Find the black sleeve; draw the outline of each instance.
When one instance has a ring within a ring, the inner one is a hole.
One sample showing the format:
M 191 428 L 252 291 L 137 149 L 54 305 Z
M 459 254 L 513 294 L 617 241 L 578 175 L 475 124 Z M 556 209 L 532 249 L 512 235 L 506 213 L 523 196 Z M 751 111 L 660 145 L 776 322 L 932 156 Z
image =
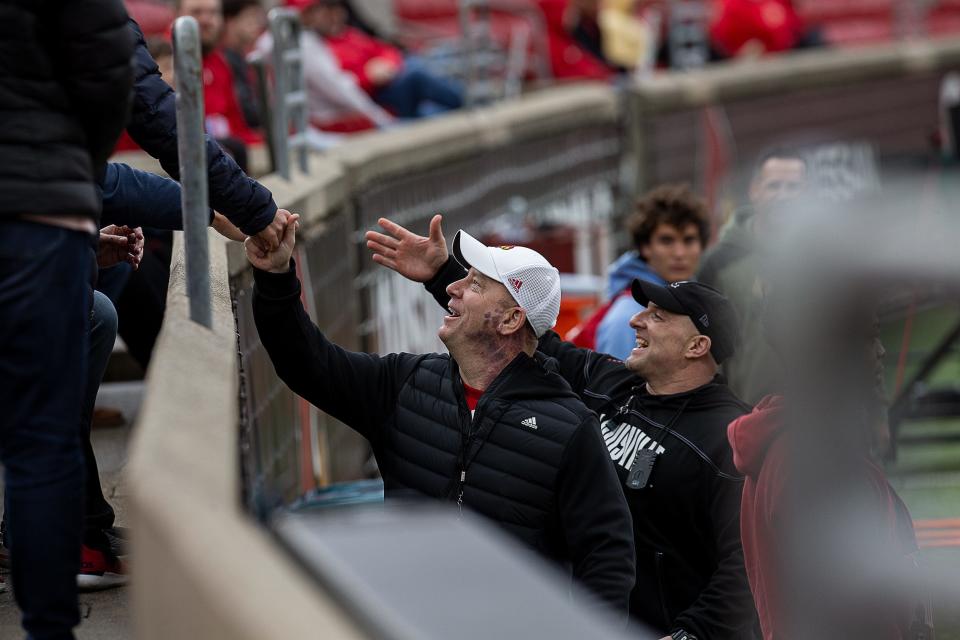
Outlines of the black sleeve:
M 128 18 L 121 0 L 74 0 L 70 2 L 63 2 L 55 23 L 56 34 L 50 36 L 59 78 L 71 100 L 70 108 L 85 130 L 87 143 L 95 175 L 101 176 L 105 164 L 125 126 L 129 110 L 133 75 L 131 60 L 133 52 L 133 36 L 126 27 Z
M 538 350 L 547 355 L 556 359 L 559 365 L 559 372 L 567 381 L 575 393 L 582 396 L 584 391 L 590 389 L 598 378 L 605 373 L 613 373 L 619 375 L 630 375 L 624 367 L 623 362 L 609 355 L 596 352 L 592 350 L 578 347 L 571 343 L 562 340 L 558 334 L 553 331 L 548 331 L 539 339 Z
M 562 529 L 573 566 L 573 576 L 588 590 L 612 608 L 625 622 L 629 606 L 629 597 L 635 583 L 636 568 L 632 518 L 618 478 L 600 435 L 600 429 L 595 415 L 590 415 L 580 426 L 575 436 L 567 445 L 558 479 L 558 504 Z
M 113 224 L 135 227 L 140 226 L 171 230 L 182 230 L 183 225 L 181 195 L 181 185 L 172 179 L 136 169 L 121 163 L 108 163 L 105 177 L 101 186 L 103 207 L 101 222 L 102 226 Z M 209 213 L 208 224 L 212 221 L 213 214 L 212 209 Z
M 254 318 L 260 338 L 279 376 L 291 390 L 371 440 L 375 440 L 384 421 L 394 410 L 399 387 L 416 366 L 420 357 L 407 354 L 392 354 L 387 356 L 350 352 L 330 342 L 309 318 L 300 301 L 301 288 L 291 259 L 291 270 L 285 273 L 277 274 L 256 270 L 253 303 Z
M 443 309 L 447 309 L 450 299 L 446 292 L 446 288 L 452 283 L 465 277 L 466 271 L 451 255 L 435 276 L 423 285 Z
M 155 62 L 146 47 L 142 32 L 134 21 L 130 19 L 129 28 L 135 37 L 134 65 L 135 69 L 133 107 L 127 130 L 133 140 L 149 154 L 159 160 L 164 170 L 175 179 L 179 178 L 175 92 L 162 78 Z M 245 174 L 231 157 L 224 152 L 218 143 L 206 134 L 206 149 L 209 203 L 212 208 L 220 212 L 247 235 L 253 235 L 261 231 L 273 221 L 277 208 L 269 190 Z
M 675 618 L 673 630 L 682 629 L 700 638 L 738 638 L 745 628 L 754 622 L 756 616 L 753 599 L 746 574 L 740 534 L 740 505 L 743 482 L 714 473 L 710 486 L 709 515 L 716 549 L 717 567 L 697 599 Z

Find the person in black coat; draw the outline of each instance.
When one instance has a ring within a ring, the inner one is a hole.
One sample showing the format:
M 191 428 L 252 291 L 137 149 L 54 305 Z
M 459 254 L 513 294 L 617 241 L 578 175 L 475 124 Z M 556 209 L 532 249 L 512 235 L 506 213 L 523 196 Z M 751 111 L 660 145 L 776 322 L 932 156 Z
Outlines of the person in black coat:
M 210 136 L 205 135 L 209 202 L 212 208 L 220 212 L 247 235 L 254 237 L 263 248 L 276 248 L 282 236 L 288 212 L 277 207 L 269 190 L 243 172 L 237 164 Z M 149 154 L 159 160 L 164 170 L 175 179 L 179 178 L 175 92 L 162 78 L 156 63 L 148 51 L 143 34 L 136 22 L 130 19 L 129 26 L 136 43 L 134 58 L 135 80 L 132 110 L 126 130 L 133 140 Z
M 718 374 L 718 364 L 734 353 L 738 334 L 737 318 L 731 303 L 716 290 L 697 282 L 683 281 L 663 286 L 634 279 L 632 295 L 647 308 L 630 319 L 638 341 L 626 362 L 563 342 L 555 332 L 547 332 L 539 339 L 538 350 L 557 359 L 559 371 L 588 407 L 599 413 L 599 429 L 632 511 L 638 571 L 630 602 L 630 614 L 650 628 L 679 640 L 753 638 L 757 618 L 745 571 L 739 527 L 739 506 L 744 478 L 736 471 L 726 433 L 727 424 L 751 410 L 730 391 Z M 430 237 L 418 236 L 383 218 L 379 223 L 388 233 L 367 232 L 367 240 L 375 261 L 427 286 L 439 304 L 447 305 L 446 284 L 462 276 L 463 268 L 449 257 L 441 229 L 441 216 L 433 217 Z
M 117 282 L 116 274 L 108 274 L 111 297 L 116 305 L 119 318 L 119 331 L 131 355 L 144 370 L 148 368 L 165 309 L 171 245 L 169 234 L 147 230 L 148 244 L 141 268 L 122 282 Z M 225 152 L 218 142 L 206 134 L 206 151 L 209 204 L 245 234 L 254 238 L 265 247 L 276 247 L 289 212 L 278 208 L 269 190 L 243 172 L 235 160 Z M 128 25 L 135 42 L 134 64 L 135 78 L 132 109 L 127 128 L 128 135 L 146 152 L 159 160 L 164 170 L 175 179 L 179 178 L 175 92 L 161 76 L 159 69 L 148 49 L 142 32 L 135 21 L 130 20 Z
M 559 273 L 539 254 L 526 248 L 488 248 L 461 231 L 454 242 L 454 252 L 469 274 L 450 286 L 449 314 L 437 333 L 451 354 L 370 354 L 349 352 L 330 342 L 310 320 L 300 302 L 300 285 L 291 259 L 296 225 L 293 221 L 279 249 L 266 253 L 247 240 L 247 256 L 255 268 L 253 311 L 260 338 L 280 377 L 292 390 L 369 439 L 382 475 L 387 499 L 417 497 L 446 500 L 488 518 L 533 550 L 572 569 L 574 579 L 626 619 L 628 597 L 635 578 L 630 513 L 601 438 L 596 416 L 583 405 L 555 370 L 555 362 L 535 353 L 537 339 L 556 323 L 560 300 Z
M 0 223 L 0 448 L 0 458 L 5 470 L 6 509 L 15 599 L 23 613 L 23 625 L 31 639 L 68 639 L 79 619 L 75 578 L 79 568 L 83 471 L 78 418 L 81 406 L 94 265 L 92 253 L 101 205 L 95 184 L 102 176 L 106 160 L 124 126 L 130 100 L 133 42 L 121 0 L 19 0 L 0 3 Z

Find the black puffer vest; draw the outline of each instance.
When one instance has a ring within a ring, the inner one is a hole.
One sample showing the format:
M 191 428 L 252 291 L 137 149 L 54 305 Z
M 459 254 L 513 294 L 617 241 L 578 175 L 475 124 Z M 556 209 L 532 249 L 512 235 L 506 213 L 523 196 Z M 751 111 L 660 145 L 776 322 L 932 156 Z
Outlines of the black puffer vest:
M 515 359 L 483 394 L 472 419 L 455 362 L 445 355 L 425 356 L 401 389 L 391 427 L 384 430 L 383 440 L 373 443 L 388 495 L 414 493 L 453 500 L 501 524 L 531 546 L 552 557 L 564 556 L 562 539 L 558 533 L 557 504 L 554 489 L 568 443 L 590 415 L 564 381 L 544 366 L 550 362 L 539 353 L 536 359 L 522 355 Z

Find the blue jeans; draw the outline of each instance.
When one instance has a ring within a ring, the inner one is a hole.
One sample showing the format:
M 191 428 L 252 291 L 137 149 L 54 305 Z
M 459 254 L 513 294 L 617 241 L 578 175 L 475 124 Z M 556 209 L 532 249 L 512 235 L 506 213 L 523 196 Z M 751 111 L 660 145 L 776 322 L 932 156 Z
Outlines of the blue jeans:
M 99 388 L 110 358 L 117 334 L 118 321 L 116 311 L 110 299 L 101 291 L 94 291 L 89 338 L 87 378 L 80 417 L 80 431 L 83 447 L 86 480 L 83 525 L 83 544 L 102 551 L 109 549 L 109 543 L 102 532 L 114 525 L 115 513 L 104 497 L 101 487 L 98 468 L 90 437 L 92 417 Z M 111 269 L 100 273 L 108 273 Z
M 422 62 L 414 57 L 408 57 L 399 73 L 391 82 L 375 91 L 373 97 L 378 103 L 389 108 L 400 118 L 416 118 L 444 111 L 460 108 L 463 103 L 462 90 L 453 82 L 430 73 Z
M 5 467 L 7 538 L 11 555 L 12 582 L 16 600 L 23 613 L 23 625 L 31 640 L 70 639 L 79 618 L 75 575 L 79 572 L 84 469 L 78 416 L 81 409 L 87 365 L 87 342 L 91 304 L 92 238 L 86 234 L 50 226 L 9 220 L 0 222 L 0 381 L 0 461 Z

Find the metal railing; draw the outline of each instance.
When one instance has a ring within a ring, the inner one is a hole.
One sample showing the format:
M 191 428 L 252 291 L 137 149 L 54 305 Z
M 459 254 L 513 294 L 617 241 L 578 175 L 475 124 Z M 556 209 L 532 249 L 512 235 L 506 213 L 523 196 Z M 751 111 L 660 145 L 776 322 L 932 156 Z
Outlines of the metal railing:
M 305 174 L 308 169 L 307 106 L 300 36 L 301 27 L 297 13 L 289 9 L 273 8 L 268 15 L 270 32 L 273 39 L 273 63 L 274 85 L 273 116 L 271 121 L 275 171 L 286 179 L 290 180 L 290 152 L 296 149 L 299 168 Z
M 190 319 L 208 328 L 212 328 L 212 320 L 208 236 L 208 192 L 206 152 L 204 125 L 204 102 L 200 40 L 198 24 L 194 18 L 187 16 L 176 19 L 173 32 L 175 54 L 174 59 L 177 82 L 176 103 L 179 167 L 185 251 L 185 273 L 189 303 Z

